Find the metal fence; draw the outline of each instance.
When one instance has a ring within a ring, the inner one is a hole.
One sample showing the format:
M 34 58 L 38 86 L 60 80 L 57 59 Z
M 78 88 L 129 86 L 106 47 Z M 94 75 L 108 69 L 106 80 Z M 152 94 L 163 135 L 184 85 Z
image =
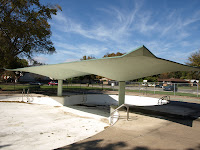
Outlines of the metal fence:
M 126 92 L 135 92 L 145 94 L 155 94 L 185 96 L 198 97 L 200 93 L 199 89 L 199 85 L 196 83 L 193 84 L 189 83 L 168 83 L 150 82 L 146 83 L 136 82 L 127 82 L 126 85 Z M 22 92 L 24 88 L 25 89 L 30 89 L 31 92 L 46 93 L 50 92 L 48 93 L 56 94 L 57 90 L 57 86 L 56 85 L 52 86 L 47 85 L 49 84 L 39 85 L 22 84 L 10 83 L 0 83 L 0 91 L 4 91 L 11 92 L 15 91 Z M 114 83 L 109 84 L 111 85 L 106 85 L 101 83 L 89 84 L 83 84 L 75 83 L 77 84 L 68 83 L 64 83 L 63 86 L 63 91 L 74 91 L 93 90 L 99 91 L 103 90 L 114 91 L 118 91 L 119 88 L 117 83 L 116 82 Z
M 126 91 L 134 91 L 143 93 L 160 94 L 179 96 L 187 96 L 198 97 L 199 95 L 199 87 L 198 83 L 193 83 L 195 84 L 189 83 L 169 83 L 151 82 L 146 83 L 132 82 L 128 83 L 130 84 L 126 84 Z

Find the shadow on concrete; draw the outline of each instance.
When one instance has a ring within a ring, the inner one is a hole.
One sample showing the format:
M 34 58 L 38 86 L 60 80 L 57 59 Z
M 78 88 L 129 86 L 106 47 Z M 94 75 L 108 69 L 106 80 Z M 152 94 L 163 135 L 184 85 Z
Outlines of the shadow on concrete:
M 65 101 L 64 103 L 64 106 L 75 109 L 81 111 L 93 114 L 102 116 L 107 117 L 111 116 L 110 115 L 110 105 L 117 105 L 118 102 L 113 98 L 110 96 L 106 94 L 101 94 L 103 95 L 98 96 L 95 94 L 91 94 L 86 95 L 86 100 L 87 98 L 87 97 L 91 97 L 87 99 L 91 99 L 89 100 L 87 100 L 82 104 L 67 105 L 69 104 Z M 84 94 L 81 98 L 83 99 Z M 94 100 L 93 102 L 92 100 L 93 98 Z M 94 102 L 95 101 L 96 99 L 96 102 Z M 98 103 L 97 101 L 98 99 Z
M 109 117 L 110 115 L 110 108 L 105 106 L 87 106 L 83 105 L 85 106 L 81 105 L 74 105 L 72 106 L 67 106 L 67 107 L 81 111 L 96 115 L 102 116 L 105 117 Z
M 192 122 L 200 117 L 200 104 L 194 103 L 185 102 L 177 101 L 170 101 L 170 103 L 164 105 L 152 106 L 132 106 L 130 107 L 130 111 L 138 113 L 136 112 L 138 112 L 142 113 L 146 115 L 156 115 L 152 117 L 154 117 L 164 119 L 178 123 L 184 125 L 192 127 Z
M 160 149 L 151 149 L 147 147 L 140 146 L 136 146 L 138 147 L 134 147 L 134 148 L 130 150 L 166 150 L 166 148 Z M 183 149 L 186 150 L 200 150 L 200 143 L 199 145 L 193 148 Z
M 8 145 L 0 145 L 0 149 L 4 148 L 5 147 L 11 146 L 11 144 L 6 144 Z
M 86 94 L 101 94 L 105 93 L 101 90 L 94 90 L 90 89 L 92 90 L 84 89 L 70 88 L 69 90 L 65 90 L 67 89 L 63 90 L 63 95 L 68 95 L 83 94 L 83 93 Z
M 101 143 L 103 140 L 104 139 L 100 139 L 98 140 L 94 140 L 85 142 L 75 143 L 61 148 L 55 149 L 58 150 L 103 150 L 101 149 L 106 150 L 111 150 L 122 149 L 127 146 L 125 143 L 126 142 L 123 142 L 109 143 L 105 145 L 101 145 Z
M 56 150 L 119 150 L 123 149 L 128 150 L 166 150 L 167 148 L 167 147 L 160 149 L 155 149 L 149 148 L 145 146 L 133 146 L 129 145 L 129 146 L 124 142 L 107 143 L 103 143 L 103 139 L 98 139 L 100 140 L 94 140 L 83 142 L 78 142 L 70 145 L 55 149 Z M 200 150 L 200 144 L 193 148 L 183 149 L 186 150 Z
M 141 113 L 146 115 L 151 116 L 158 118 L 167 120 L 178 123 L 184 125 L 192 127 L 193 123 L 193 121 L 200 117 L 200 104 L 187 102 L 175 101 L 171 101 L 167 104 L 154 106 L 130 106 L 130 112 Z M 92 104 L 92 102 L 90 103 L 86 103 L 78 105 L 68 106 L 66 106 L 78 110 L 89 113 L 106 117 L 109 117 L 110 110 L 109 107 L 104 107 L 100 105 Z M 110 104 L 111 103 L 116 103 L 116 100 L 111 97 L 108 95 L 103 95 L 102 97 L 102 101 L 104 98 L 109 99 Z
M 103 106 L 118 105 L 118 103 L 115 99 L 110 96 L 106 94 L 81 94 L 77 95 L 72 95 L 69 97 L 73 97 L 80 96 L 76 98 L 79 100 L 77 102 L 73 104 L 73 103 L 70 104 L 69 102 L 65 101 L 63 105 L 65 106 L 76 105 L 91 106 L 91 105 L 95 106 L 95 105 L 99 106 Z

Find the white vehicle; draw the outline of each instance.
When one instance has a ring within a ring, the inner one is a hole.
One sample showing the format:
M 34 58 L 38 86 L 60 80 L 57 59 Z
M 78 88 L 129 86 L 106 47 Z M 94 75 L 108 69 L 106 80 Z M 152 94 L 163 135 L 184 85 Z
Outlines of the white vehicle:
M 148 86 L 155 87 L 155 83 L 148 83 Z

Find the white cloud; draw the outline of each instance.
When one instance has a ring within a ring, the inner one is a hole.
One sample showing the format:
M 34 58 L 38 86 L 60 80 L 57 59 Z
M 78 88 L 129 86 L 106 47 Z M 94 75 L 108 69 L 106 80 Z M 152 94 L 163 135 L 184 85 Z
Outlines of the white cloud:
M 49 61 L 47 57 L 39 56 L 35 57 L 33 59 L 40 63 L 47 63 Z
M 191 56 L 192 52 L 193 53 L 197 51 L 195 50 L 190 49 L 192 50 L 184 52 L 183 51 L 181 52 L 178 50 L 174 50 L 173 55 L 169 53 L 164 54 L 168 57 L 169 60 L 169 57 L 171 61 L 172 60 L 176 62 L 179 62 L 184 64 L 188 62 L 188 57 Z
M 60 55 L 66 54 L 72 56 L 76 56 L 77 54 L 77 53 L 72 51 L 66 50 L 58 50 L 57 54 L 58 53 Z
M 80 59 L 71 59 L 69 58 L 64 61 L 65 62 L 69 62 L 80 61 Z
M 79 48 L 77 46 L 65 43 L 61 42 L 55 42 L 55 46 L 59 48 L 66 49 L 76 50 Z
M 111 19 L 103 23 L 102 22 L 101 20 L 95 20 L 92 26 L 87 25 L 83 25 L 81 22 L 77 22 L 71 18 L 67 17 L 69 16 L 64 16 L 64 14 L 60 12 L 57 15 L 53 17 L 53 20 L 57 23 L 52 23 L 52 26 L 54 26 L 61 31 L 78 34 L 82 36 L 90 39 L 94 39 L 100 41 L 109 41 L 111 40 L 116 42 L 120 42 L 130 35 L 130 30 L 133 30 L 132 26 L 135 20 L 135 18 L 140 6 L 136 5 L 135 4 L 135 8 L 130 11 L 131 10 L 127 11 L 120 10 L 114 7 L 106 9 L 98 9 L 101 11 L 107 13 L 105 16 L 109 16 L 110 18 Z
M 63 32 L 70 33 L 74 33 L 90 39 L 93 39 L 98 41 L 109 42 L 111 41 L 121 43 L 127 42 L 127 40 L 131 35 L 132 37 L 132 32 L 137 31 L 141 32 L 143 34 L 148 34 L 152 31 L 156 31 L 157 29 L 158 23 L 151 22 L 151 12 L 142 10 L 142 3 L 135 1 L 134 6 L 128 9 L 120 9 L 115 7 L 101 8 L 97 9 L 102 12 L 103 12 L 108 19 L 103 21 L 101 20 L 95 20 L 91 25 L 83 24 L 82 22 L 78 22 L 68 16 L 66 16 L 62 13 L 60 12 L 55 16 L 53 17 L 53 21 L 57 23 L 52 23 L 52 26 L 56 27 L 59 30 Z
M 103 53 L 105 54 L 108 49 L 107 47 L 102 45 L 88 44 L 80 44 L 75 46 L 70 44 L 66 44 L 61 42 L 56 42 L 55 45 L 57 47 L 57 51 L 56 55 L 60 57 L 66 56 L 71 57 L 78 59 L 82 58 L 82 56 L 87 55 L 85 56 L 90 56 L 99 57 Z
M 170 9 L 165 10 L 159 14 L 155 14 L 151 9 L 144 9 L 143 4 L 139 1 L 134 1 L 134 4 L 126 8 L 118 8 L 113 6 L 109 6 L 106 8 L 97 8 L 98 12 L 103 13 L 105 18 L 100 19 L 94 17 L 90 20 L 90 24 L 83 22 L 77 18 L 71 18 L 63 13 L 59 12 L 56 16 L 53 17 L 51 24 L 58 33 L 57 34 L 53 34 L 56 39 L 55 45 L 57 49 L 57 56 L 62 57 L 62 60 L 67 60 L 80 59 L 83 55 L 91 56 L 100 57 L 109 52 L 126 52 L 134 49 L 142 45 L 144 45 L 152 51 L 156 56 L 161 57 L 167 59 L 175 59 L 176 56 L 181 62 L 189 56 L 189 52 L 186 51 L 193 51 L 187 48 L 191 46 L 196 48 L 200 45 L 198 39 L 191 41 L 187 40 L 193 33 L 190 32 L 190 26 L 200 20 L 200 11 L 193 12 L 191 16 L 184 16 L 180 10 L 176 9 Z M 83 39 L 83 41 L 71 42 L 72 41 L 70 36 L 72 36 L 79 39 Z M 67 39 L 59 37 L 65 35 L 64 34 L 68 35 Z M 69 43 L 68 40 L 71 40 Z
M 178 41 L 180 41 L 190 36 L 193 32 L 191 32 L 190 27 L 191 24 L 196 22 L 200 20 L 200 11 L 195 11 L 197 12 L 191 13 L 194 15 L 189 14 L 192 16 L 183 16 L 182 12 L 175 10 L 177 11 L 173 11 L 166 16 L 166 20 L 161 24 L 160 25 L 158 29 L 161 33 L 161 37 L 169 37 Z M 185 13 L 184 15 L 186 15 Z
M 198 12 L 195 12 L 193 16 L 190 17 L 185 19 L 183 23 L 183 26 L 186 26 L 191 24 L 200 20 L 200 11 L 196 11 Z

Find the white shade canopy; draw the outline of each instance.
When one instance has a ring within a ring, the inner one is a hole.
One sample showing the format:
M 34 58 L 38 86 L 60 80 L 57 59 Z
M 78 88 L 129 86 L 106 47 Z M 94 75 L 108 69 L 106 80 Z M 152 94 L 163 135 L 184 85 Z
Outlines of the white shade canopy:
M 126 81 L 140 78 L 150 76 L 167 72 L 182 71 L 200 71 L 200 69 L 198 68 L 185 65 L 167 60 L 163 59 L 157 57 L 153 54 L 144 46 L 139 48 L 121 56 L 103 58 L 99 59 L 84 60 L 82 61 L 63 63 L 60 64 L 46 65 L 30 67 L 14 69 L 6 69 L 13 71 L 21 71 L 34 73 L 50 77 L 56 79 L 64 79 L 91 74 L 96 74 L 108 78 L 119 81 Z

